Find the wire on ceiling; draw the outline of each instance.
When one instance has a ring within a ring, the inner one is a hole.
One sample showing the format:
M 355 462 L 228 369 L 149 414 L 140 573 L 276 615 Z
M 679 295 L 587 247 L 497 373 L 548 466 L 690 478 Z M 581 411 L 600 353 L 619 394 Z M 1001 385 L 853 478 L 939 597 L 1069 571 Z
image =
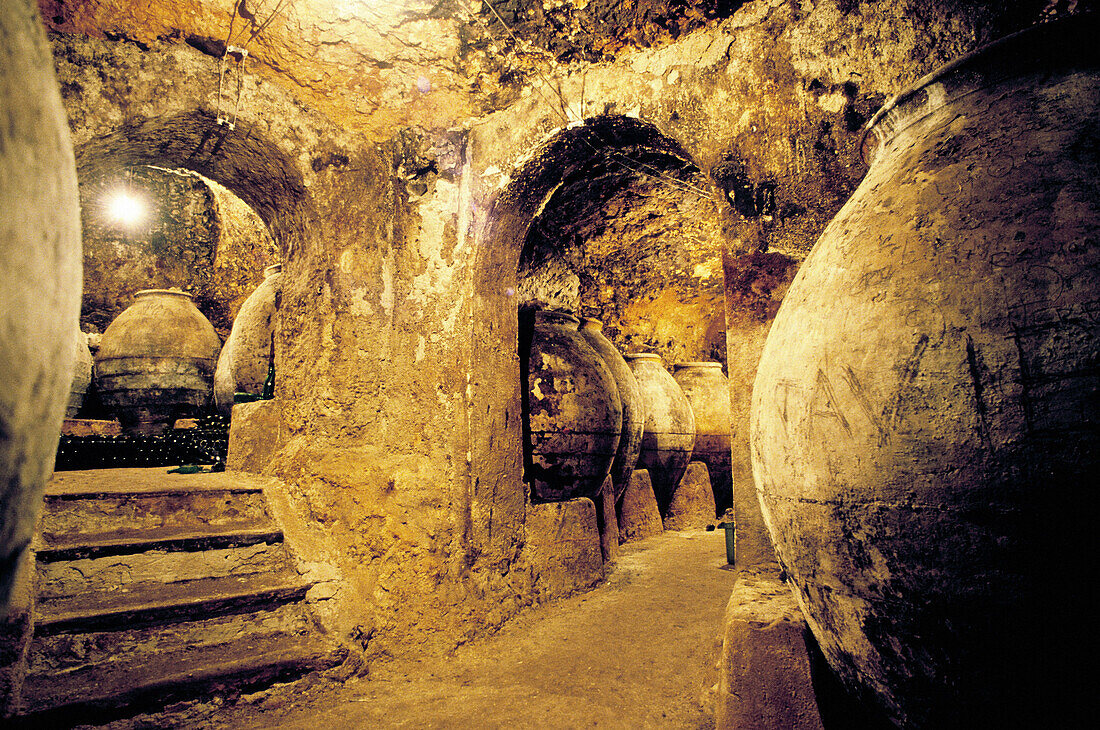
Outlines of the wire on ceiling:
M 243 95 L 244 81 L 244 61 L 249 57 L 248 45 L 256 39 L 281 12 L 292 4 L 292 0 L 278 0 L 274 9 L 261 24 L 256 22 L 256 14 L 249 10 L 245 0 L 233 0 L 233 9 L 223 52 L 219 64 L 219 76 L 217 98 L 216 123 L 225 126 L 230 130 L 235 129 Z M 252 29 L 246 40 L 240 40 L 248 30 L 247 26 L 235 38 L 234 31 L 238 14 L 244 20 L 248 21 Z M 226 82 L 227 73 L 235 77 L 235 82 Z M 231 57 L 235 64 L 230 68 L 228 61 Z M 229 89 L 230 84 L 236 88 Z

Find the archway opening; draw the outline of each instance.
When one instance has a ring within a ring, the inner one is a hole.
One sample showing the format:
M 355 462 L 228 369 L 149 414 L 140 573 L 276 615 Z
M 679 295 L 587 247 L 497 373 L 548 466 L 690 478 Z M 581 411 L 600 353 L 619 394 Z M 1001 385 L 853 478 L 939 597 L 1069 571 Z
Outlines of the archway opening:
M 507 515 L 521 525 L 524 496 L 522 461 L 522 405 L 519 310 L 525 303 L 556 307 L 603 320 L 608 336 L 620 350 L 642 349 L 660 354 L 669 366 L 681 360 L 725 359 L 725 331 L 720 232 L 717 207 L 708 180 L 681 146 L 650 123 L 623 116 L 602 116 L 557 133 L 528 159 L 496 199 L 483 232 L 477 271 L 475 325 L 480 329 L 472 365 L 473 411 L 474 531 L 495 547 L 507 548 Z
M 265 267 L 280 261 L 286 252 L 306 240 L 304 188 L 296 171 L 275 146 L 248 134 L 229 135 L 201 111 L 190 114 L 126 125 L 75 150 L 82 203 L 85 271 L 81 324 L 93 352 L 104 329 L 131 304 L 135 291 L 177 289 L 191 294 L 198 310 L 212 326 L 220 346 L 227 338 L 238 310 L 263 280 Z M 183 459 L 185 454 L 214 463 L 225 463 L 228 434 L 228 410 L 234 388 L 230 387 L 228 404 L 217 413 L 213 396 L 194 414 L 209 431 L 201 440 L 205 448 L 195 449 L 188 438 L 169 438 L 174 434 L 150 434 L 157 443 L 112 444 L 110 449 L 87 449 L 81 437 L 122 436 L 111 408 L 105 407 L 93 382 L 88 396 L 73 416 L 83 419 L 64 434 L 58 457 L 58 469 L 106 466 L 155 466 Z M 170 445 L 179 439 L 185 444 L 177 449 Z M 225 186 L 206 175 L 217 175 Z

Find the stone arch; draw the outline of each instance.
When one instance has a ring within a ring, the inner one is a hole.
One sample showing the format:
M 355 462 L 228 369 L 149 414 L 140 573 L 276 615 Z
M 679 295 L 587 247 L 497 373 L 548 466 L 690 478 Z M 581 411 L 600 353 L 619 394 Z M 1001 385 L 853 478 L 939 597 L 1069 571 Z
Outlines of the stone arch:
M 506 561 L 520 543 L 526 497 L 523 485 L 520 365 L 518 352 L 517 271 L 531 224 L 567 179 L 601 159 L 618 159 L 635 172 L 647 168 L 695 187 L 710 188 L 710 182 L 681 145 L 650 122 L 624 116 L 601 116 L 559 131 L 532 152 L 490 204 L 486 220 L 478 235 L 478 255 L 474 265 L 474 344 L 472 368 L 472 509 L 474 542 L 481 550 Z
M 191 170 L 222 184 L 256 211 L 280 243 L 283 253 L 305 243 L 308 237 L 308 221 L 314 216 L 301 173 L 283 151 L 254 131 L 238 132 L 218 123 L 213 114 L 200 108 L 165 118 L 152 118 L 124 123 L 112 133 L 99 136 L 75 148 L 77 167 L 81 179 L 116 173 L 127 166 L 150 164 Z

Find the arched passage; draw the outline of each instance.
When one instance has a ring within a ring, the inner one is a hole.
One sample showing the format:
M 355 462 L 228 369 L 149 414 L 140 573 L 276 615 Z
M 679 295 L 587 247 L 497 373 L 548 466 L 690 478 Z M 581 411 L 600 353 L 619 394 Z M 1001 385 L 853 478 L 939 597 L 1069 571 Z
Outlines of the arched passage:
M 313 217 L 301 174 L 283 151 L 253 131 L 237 132 L 217 123 L 213 115 L 201 108 L 165 118 L 152 118 L 123 124 L 110 134 L 100 136 L 76 148 L 77 169 L 82 178 L 103 177 L 119 173 L 129 166 L 149 164 L 192 170 L 218 182 L 236 194 L 259 214 L 278 240 L 284 253 L 305 243 L 309 220 Z
M 605 268 L 629 292 L 654 283 L 629 280 L 645 270 L 645 259 L 655 256 L 675 260 L 683 274 L 677 283 L 686 291 L 703 278 L 712 279 L 713 298 L 708 305 L 719 323 L 712 329 L 724 356 L 724 328 L 718 218 L 707 178 L 678 143 L 647 122 L 623 116 L 603 116 L 557 133 L 528 158 L 493 202 L 480 237 L 474 284 L 474 355 L 472 368 L 473 520 L 475 543 L 503 559 L 516 550 L 523 518 L 521 399 L 517 309 L 524 297 L 541 299 L 538 287 L 521 289 L 520 271 L 530 272 L 549 260 L 581 256 L 593 241 L 608 250 L 580 267 L 590 293 L 611 283 L 591 273 Z M 710 240 L 691 255 L 664 225 L 676 205 L 681 213 L 707 211 L 714 226 Z M 616 317 L 610 328 L 613 337 L 625 332 L 622 302 L 581 301 L 580 297 L 563 296 L 555 303 L 583 314 Z M 643 334 L 620 341 L 662 352 L 660 339 Z M 655 307 L 665 306 L 667 280 L 646 295 Z M 715 354 L 694 351 L 691 360 Z M 665 357 L 682 357 L 669 347 Z

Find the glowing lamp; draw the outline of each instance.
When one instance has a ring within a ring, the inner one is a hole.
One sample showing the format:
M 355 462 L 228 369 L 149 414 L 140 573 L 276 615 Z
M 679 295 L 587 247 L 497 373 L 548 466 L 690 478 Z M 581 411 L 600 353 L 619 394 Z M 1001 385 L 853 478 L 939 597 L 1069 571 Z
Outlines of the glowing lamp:
M 124 225 L 132 226 L 144 219 L 146 212 L 144 203 L 138 198 L 127 192 L 119 192 L 114 194 L 108 203 L 108 214 L 111 219 Z

